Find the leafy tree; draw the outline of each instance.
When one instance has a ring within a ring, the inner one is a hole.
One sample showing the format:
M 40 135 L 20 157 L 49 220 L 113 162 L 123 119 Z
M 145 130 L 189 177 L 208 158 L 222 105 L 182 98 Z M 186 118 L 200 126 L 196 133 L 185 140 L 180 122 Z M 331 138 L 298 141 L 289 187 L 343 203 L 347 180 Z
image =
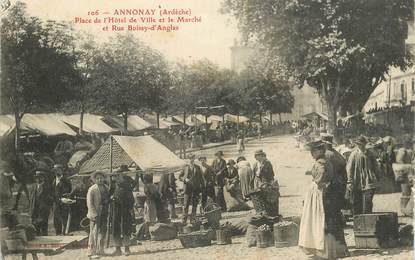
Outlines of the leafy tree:
M 155 100 L 155 93 L 165 87 L 168 83 L 166 64 L 161 55 L 130 34 L 121 34 L 112 38 L 99 49 L 98 53 L 93 60 L 94 65 L 91 71 L 90 77 L 94 92 L 93 96 L 96 104 L 100 107 L 102 112 L 114 114 L 121 114 L 124 120 L 124 132 L 127 132 L 127 125 L 128 115 L 133 112 L 139 113 L 141 110 L 146 108 L 152 101 L 156 102 L 160 105 L 163 99 Z
M 250 1 L 224 0 L 224 11 L 236 17 L 243 32 L 266 47 L 272 55 L 276 62 L 281 62 L 286 69 L 286 74 L 294 79 L 299 88 L 306 83 L 316 89 L 326 104 L 329 112 L 329 130 L 334 131 L 336 119 L 336 113 L 341 105 L 346 104 L 352 100 L 358 100 L 358 106 L 362 107 L 366 99 L 383 78 L 391 66 L 395 66 L 405 69 L 410 65 L 410 53 L 405 51 L 405 39 L 407 35 L 407 21 L 413 16 L 413 0 L 337 0 L 333 1 L 323 0 L 254 0 Z
M 68 47 L 71 43 L 66 36 L 66 31 L 70 29 L 62 24 L 58 25 L 51 21 L 46 25 L 37 18 L 28 16 L 25 9 L 25 4 L 18 2 L 9 9 L 6 16 L 2 19 L 1 34 L 1 65 L 2 97 L 1 104 L 3 113 L 13 113 L 16 121 L 15 149 L 18 149 L 20 136 L 20 123 L 24 114 L 29 111 L 36 112 L 52 110 L 67 100 L 71 98 L 71 88 L 80 77 L 74 68 L 74 57 L 67 52 Z M 57 25 L 55 31 L 48 31 L 48 24 L 53 26 Z

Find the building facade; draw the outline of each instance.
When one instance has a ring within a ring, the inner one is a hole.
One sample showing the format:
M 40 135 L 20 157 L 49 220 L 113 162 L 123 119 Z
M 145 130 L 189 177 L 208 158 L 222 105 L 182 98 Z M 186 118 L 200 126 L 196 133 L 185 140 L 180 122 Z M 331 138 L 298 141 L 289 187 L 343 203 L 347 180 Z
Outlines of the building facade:
M 314 112 L 322 113 L 326 113 L 323 103 L 316 91 L 312 88 L 306 85 L 300 89 L 295 88 L 291 91 L 294 98 L 294 105 L 292 113 L 287 113 L 281 114 L 281 118 L 283 121 L 290 120 L 300 120 L 303 115 Z M 234 71 L 239 73 L 246 68 L 246 64 L 255 52 L 255 48 L 250 46 L 240 45 L 235 41 L 233 46 L 231 48 L 231 69 Z M 272 117 L 277 121 L 278 117 Z

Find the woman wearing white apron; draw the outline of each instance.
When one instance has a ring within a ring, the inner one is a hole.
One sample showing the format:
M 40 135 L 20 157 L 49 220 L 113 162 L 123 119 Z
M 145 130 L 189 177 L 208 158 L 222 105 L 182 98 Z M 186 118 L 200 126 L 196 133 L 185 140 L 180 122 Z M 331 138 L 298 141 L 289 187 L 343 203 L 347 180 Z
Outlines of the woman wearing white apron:
M 309 190 L 305 196 L 300 227 L 299 240 L 299 246 L 308 254 L 312 254 L 325 259 L 334 259 L 347 256 L 347 247 L 342 240 L 338 238 L 338 230 L 343 228 L 335 207 L 333 205 L 336 191 L 330 185 L 334 176 L 332 164 L 324 157 L 325 149 L 323 141 L 315 141 L 307 143 L 307 147 L 310 149 L 312 157 L 316 160 L 311 171 L 312 179 L 312 183 Z

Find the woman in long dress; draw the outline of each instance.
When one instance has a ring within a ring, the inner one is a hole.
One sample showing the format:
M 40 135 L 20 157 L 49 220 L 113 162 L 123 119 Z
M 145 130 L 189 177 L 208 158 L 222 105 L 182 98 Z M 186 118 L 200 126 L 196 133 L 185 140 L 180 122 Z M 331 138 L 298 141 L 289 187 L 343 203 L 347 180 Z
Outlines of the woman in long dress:
M 308 142 L 307 147 L 310 149 L 312 157 L 316 160 L 311 171 L 312 179 L 312 183 L 310 188 L 305 197 L 301 220 L 299 238 L 299 246 L 308 254 L 312 254 L 325 259 L 334 259 L 348 255 L 346 243 L 344 241 L 344 233 L 340 232 L 343 228 L 342 224 L 341 215 L 336 211 L 337 207 L 334 206 L 337 191 L 331 187 L 331 183 L 334 177 L 333 166 L 325 157 L 325 149 L 323 141 Z M 343 234 L 343 238 L 340 238 L 341 234 Z

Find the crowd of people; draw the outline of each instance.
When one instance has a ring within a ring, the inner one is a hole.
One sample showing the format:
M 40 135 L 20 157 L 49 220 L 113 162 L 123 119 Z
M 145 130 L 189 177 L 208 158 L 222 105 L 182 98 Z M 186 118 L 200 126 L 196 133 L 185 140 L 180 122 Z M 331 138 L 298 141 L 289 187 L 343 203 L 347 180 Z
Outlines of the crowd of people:
M 396 160 L 392 138 L 387 136 L 373 143 L 374 139 L 360 136 L 340 147 L 339 152 L 333 148 L 333 136 L 328 134 L 322 134 L 319 139 L 308 142 L 306 146 L 315 160 L 312 170 L 308 173 L 312 176 L 312 184 L 305 198 L 301 221 L 299 237 L 299 245 L 308 253 L 327 259 L 333 259 L 349 255 L 344 238 L 342 209 L 350 209 L 353 215 L 373 213 L 373 198 L 382 178 L 387 178 L 395 180 L 391 166 L 393 162 L 408 163 L 414 160 L 413 152 L 409 147 L 410 140 L 406 142 L 407 145 L 398 149 L 397 154 L 405 160 L 399 158 Z

